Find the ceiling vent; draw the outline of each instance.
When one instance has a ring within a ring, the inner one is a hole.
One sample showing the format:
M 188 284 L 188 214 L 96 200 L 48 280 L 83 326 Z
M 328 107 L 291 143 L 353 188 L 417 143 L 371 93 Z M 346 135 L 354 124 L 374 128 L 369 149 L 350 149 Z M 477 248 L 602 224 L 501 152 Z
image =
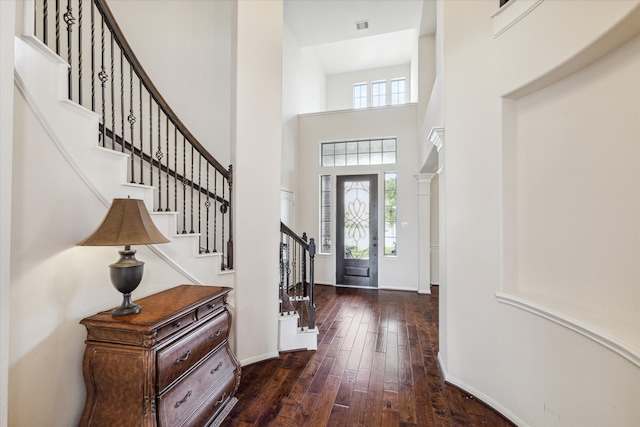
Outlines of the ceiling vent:
M 369 25 L 368 21 L 359 21 L 361 22 L 356 22 L 356 28 L 358 31 L 368 29 Z

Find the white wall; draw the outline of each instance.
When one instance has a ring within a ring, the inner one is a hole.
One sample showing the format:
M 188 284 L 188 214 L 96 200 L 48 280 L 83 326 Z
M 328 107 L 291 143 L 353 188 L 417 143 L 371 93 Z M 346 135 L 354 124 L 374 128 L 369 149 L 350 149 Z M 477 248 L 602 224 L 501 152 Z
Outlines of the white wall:
M 418 291 L 418 211 L 417 182 L 414 176 L 417 168 L 415 163 L 416 151 L 416 104 L 409 104 L 404 106 L 303 115 L 299 117 L 300 170 L 305 172 L 300 174 L 300 192 L 296 196 L 296 222 L 298 230 L 305 231 L 311 237 L 317 237 L 319 233 L 319 175 L 332 175 L 333 196 L 332 205 L 332 217 L 335 218 L 335 184 L 337 175 L 379 173 L 379 202 L 383 201 L 383 171 L 394 171 L 398 173 L 397 217 L 398 221 L 398 257 L 385 257 L 379 253 L 379 288 L 412 290 Z M 321 141 L 333 141 L 347 139 L 387 137 L 394 136 L 398 138 L 398 163 L 394 165 L 321 168 L 319 156 Z M 335 264 L 334 255 L 317 255 L 316 260 L 316 282 L 321 283 L 335 284 Z M 383 204 L 379 203 L 379 218 L 383 218 Z M 384 235 L 381 221 L 379 237 Z M 402 222 L 407 222 L 406 228 L 399 227 Z M 335 228 L 331 233 L 335 243 Z
M 496 2 L 443 1 L 444 88 L 446 203 L 443 221 L 446 240 L 446 278 L 441 340 L 447 351 L 440 354 L 447 379 L 494 405 L 521 425 L 544 426 L 631 426 L 639 420 L 640 376 L 637 341 L 625 341 L 624 336 L 638 340 L 638 310 L 637 261 L 639 232 L 638 207 L 639 76 L 637 39 L 600 63 L 589 67 L 588 62 L 611 50 L 640 30 L 639 9 L 637 1 L 545 1 L 499 37 L 494 39 L 491 16 L 497 9 Z M 573 318 L 573 314 L 596 309 L 602 317 L 617 320 L 618 345 L 631 350 L 628 357 L 598 338 L 597 316 Z M 554 86 L 548 86 L 578 70 L 583 70 Z
M 508 288 L 543 297 L 605 317 L 631 328 L 640 334 L 640 291 L 636 288 L 640 272 L 640 229 L 640 38 L 636 38 L 600 61 L 557 83 L 517 101 L 517 159 L 507 159 L 517 163 L 517 251 L 518 279 L 504 285 Z
M 435 34 L 431 35 L 420 37 L 418 41 L 418 71 L 418 82 L 417 89 L 412 92 L 417 92 L 418 112 L 418 118 L 424 118 L 428 106 L 436 76 L 436 45 Z
M 10 329 L 9 328 L 10 299 L 11 233 L 12 221 L 11 217 L 12 201 L 13 115 L 14 23 L 16 7 L 15 1 L 2 1 L 0 5 L 0 49 L 3 53 L 0 65 L 0 112 L 0 426 L 6 426 L 8 421 L 8 382 Z
M 282 107 L 283 111 L 282 162 L 282 189 L 297 193 L 297 158 L 298 114 L 309 112 L 325 111 L 325 74 L 320 64 L 308 49 L 300 49 L 295 38 L 288 27 L 284 24 L 283 39 L 283 72 L 282 76 L 283 94 Z
M 136 55 L 160 92 L 187 127 L 205 148 L 223 165 L 228 166 L 231 160 L 230 146 L 231 132 L 231 91 L 232 55 L 231 44 L 234 20 L 232 15 L 235 1 L 229 0 L 203 1 L 195 0 L 169 0 L 159 1 L 137 0 L 119 0 L 109 2 L 109 6 Z
M 353 85 L 357 83 L 369 83 L 368 93 L 369 103 L 371 98 L 371 81 L 387 80 L 387 96 L 390 100 L 390 88 L 389 83 L 391 79 L 400 78 L 406 78 L 405 88 L 406 92 L 405 97 L 407 103 L 411 98 L 411 65 L 407 64 L 389 67 L 329 75 L 327 76 L 326 91 L 326 111 L 353 109 Z

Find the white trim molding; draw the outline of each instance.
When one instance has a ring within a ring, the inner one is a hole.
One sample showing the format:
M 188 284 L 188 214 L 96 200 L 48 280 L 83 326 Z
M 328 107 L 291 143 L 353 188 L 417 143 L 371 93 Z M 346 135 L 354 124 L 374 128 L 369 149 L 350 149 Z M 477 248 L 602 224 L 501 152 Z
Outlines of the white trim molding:
M 611 320 L 600 318 L 591 313 L 587 313 L 575 308 L 554 304 L 543 297 L 538 297 L 518 292 L 497 292 L 496 296 L 499 302 L 527 311 L 565 327 L 586 337 L 621 356 L 638 367 L 640 367 L 640 334 L 637 329 L 622 325 Z
M 498 10 L 492 14 L 493 21 L 494 37 L 495 38 L 499 36 L 526 16 L 545 0 L 510 0 Z
M 444 143 L 444 127 L 433 127 L 430 132 L 428 136 L 428 140 L 435 146 L 438 153 L 441 149 Z

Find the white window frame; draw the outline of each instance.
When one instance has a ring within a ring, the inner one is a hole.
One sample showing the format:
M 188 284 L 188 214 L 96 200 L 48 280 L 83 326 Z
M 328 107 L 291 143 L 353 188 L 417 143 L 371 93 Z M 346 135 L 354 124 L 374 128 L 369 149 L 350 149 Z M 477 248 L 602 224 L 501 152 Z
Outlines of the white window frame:
M 391 105 L 401 105 L 406 103 L 406 78 L 401 78 L 391 79 Z M 396 84 L 402 81 L 402 91 L 396 90 Z
M 355 109 L 366 108 L 368 105 L 368 83 L 364 83 L 355 83 L 353 86 L 353 108 Z M 364 89 L 364 95 L 361 93 L 363 92 L 358 90 Z
M 387 93 L 386 89 L 387 84 L 387 80 L 379 80 L 377 81 L 373 81 L 371 84 L 372 89 L 371 90 L 372 107 L 384 106 L 387 105 L 386 93 Z M 381 93 L 376 93 L 376 89 L 381 89 Z

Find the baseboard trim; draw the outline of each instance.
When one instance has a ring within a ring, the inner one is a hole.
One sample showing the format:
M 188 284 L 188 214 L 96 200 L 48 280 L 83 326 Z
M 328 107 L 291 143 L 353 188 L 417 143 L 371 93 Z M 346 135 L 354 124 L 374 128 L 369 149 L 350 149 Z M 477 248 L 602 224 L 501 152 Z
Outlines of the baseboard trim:
M 440 371 L 446 383 L 447 383 L 471 395 L 483 404 L 493 409 L 505 418 L 516 425 L 522 427 L 528 427 L 528 424 L 514 414 L 509 410 L 494 399 L 463 381 L 449 374 L 445 363 L 440 352 L 438 354 L 437 358 Z
M 263 361 L 272 359 L 280 357 L 279 356 L 279 352 L 275 351 L 277 352 L 273 352 L 265 353 L 261 355 L 254 356 L 240 361 L 241 366 L 246 366 L 255 363 Z

